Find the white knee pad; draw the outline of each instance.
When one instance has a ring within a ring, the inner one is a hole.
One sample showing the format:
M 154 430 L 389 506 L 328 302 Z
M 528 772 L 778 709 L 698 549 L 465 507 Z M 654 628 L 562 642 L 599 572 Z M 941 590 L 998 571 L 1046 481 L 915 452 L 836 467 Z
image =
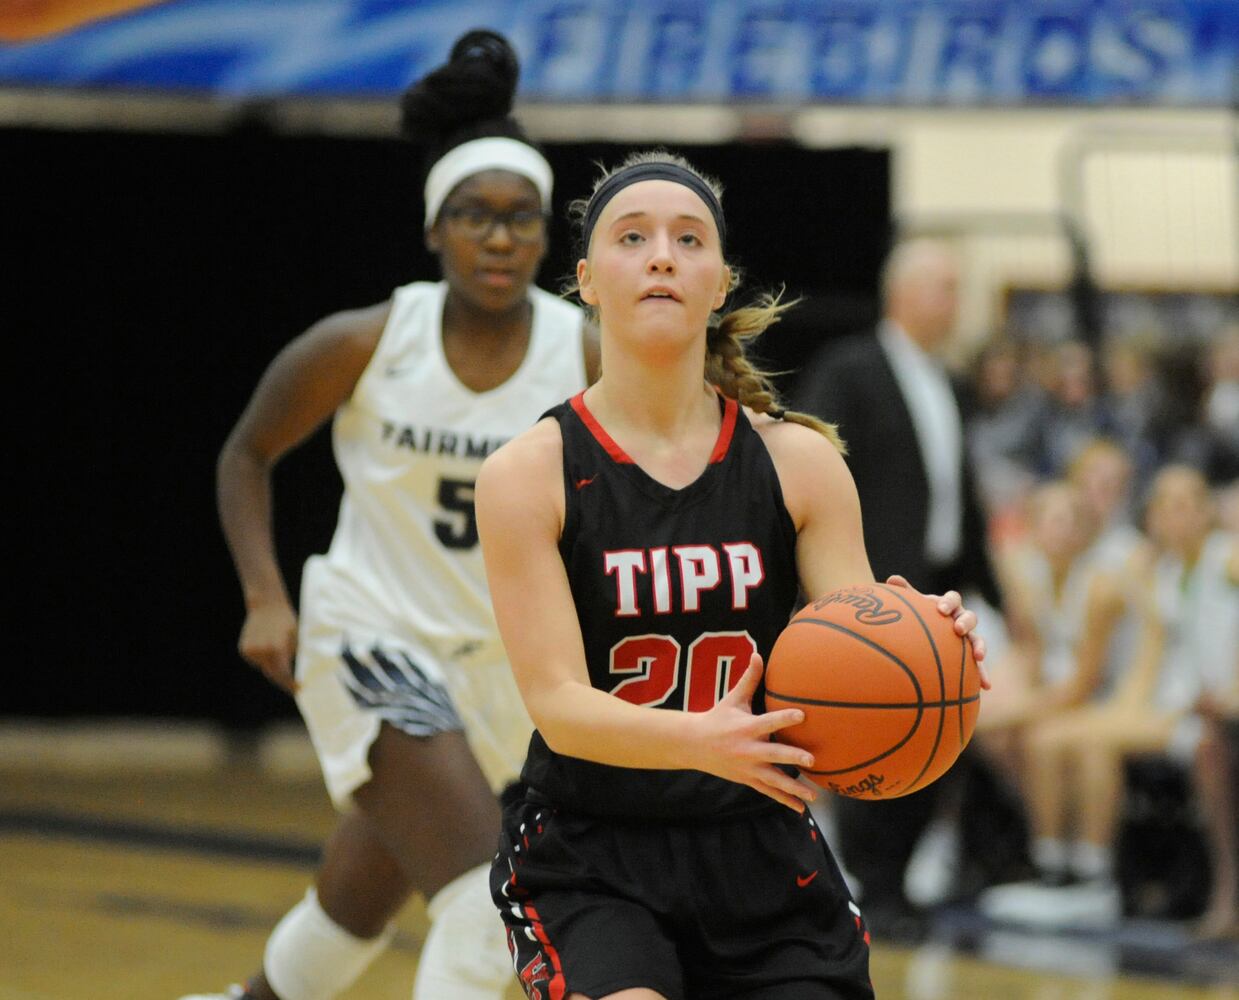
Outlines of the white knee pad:
M 446 886 L 427 904 L 431 925 L 421 952 L 412 996 L 414 1000 L 501 1000 L 514 979 L 503 922 L 490 896 L 489 885 L 490 864 L 475 867 Z
M 315 889 L 310 887 L 303 899 L 284 916 L 269 937 L 264 955 L 263 970 L 268 983 L 282 1000 L 331 1000 L 350 986 L 388 945 L 394 933 L 394 927 L 389 927 L 377 937 L 369 940 L 356 937 L 342 928 L 327 915 L 319 903 Z

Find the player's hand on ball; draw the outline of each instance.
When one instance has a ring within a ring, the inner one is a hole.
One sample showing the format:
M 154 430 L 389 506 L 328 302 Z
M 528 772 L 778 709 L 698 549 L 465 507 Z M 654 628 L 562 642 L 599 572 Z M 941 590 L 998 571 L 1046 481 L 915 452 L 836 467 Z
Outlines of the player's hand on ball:
M 985 639 L 976 631 L 978 620 L 975 613 L 963 607 L 961 594 L 953 590 L 943 595 L 925 595 L 936 599 L 939 612 L 945 616 L 953 618 L 956 634 L 967 638 L 972 647 L 974 659 L 977 665 L 979 681 L 982 689 L 988 690 L 991 686 L 987 671 L 983 664 L 986 651 Z M 907 580 L 899 575 L 890 575 L 885 582 L 889 585 L 913 589 Z
M 816 789 L 793 778 L 775 765 L 811 767 L 814 759 L 809 752 L 793 746 L 771 741 L 771 734 L 802 722 L 805 714 L 799 709 L 785 709 L 754 716 L 751 703 L 763 676 L 763 664 L 760 656 L 754 653 L 744 674 L 734 688 L 711 710 L 691 716 L 701 728 L 696 744 L 701 753 L 701 759 L 693 763 L 693 767 L 750 787 L 797 812 L 804 812 L 804 803 L 816 799 Z
M 263 673 L 271 683 L 291 694 L 296 694 L 298 687 L 293 675 L 293 660 L 296 648 L 297 620 L 295 612 L 284 602 L 255 604 L 248 611 L 238 644 L 240 656 Z

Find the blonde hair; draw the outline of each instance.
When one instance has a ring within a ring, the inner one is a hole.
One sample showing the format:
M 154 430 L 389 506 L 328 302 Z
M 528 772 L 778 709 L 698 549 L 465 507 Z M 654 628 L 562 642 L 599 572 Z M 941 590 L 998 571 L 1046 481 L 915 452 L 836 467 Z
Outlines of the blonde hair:
M 1089 465 L 1098 459 L 1113 458 L 1121 465 L 1125 478 L 1130 479 L 1133 473 L 1132 459 L 1126 450 L 1112 439 L 1104 437 L 1094 437 L 1081 446 L 1068 464 L 1066 471 L 1066 479 L 1076 485 L 1080 485 Z
M 746 354 L 745 345 L 779 321 L 799 300 L 784 302 L 780 293 L 761 293 L 755 303 L 711 315 L 707 330 L 704 377 L 723 394 L 758 413 L 805 426 L 823 435 L 842 453 L 846 455 L 846 448 L 835 426 L 809 414 L 784 409 L 772 380 L 772 374 L 757 367 Z M 588 198 L 575 200 L 568 206 L 579 236 L 591 198 L 609 177 L 630 167 L 650 163 L 670 163 L 692 172 L 706 184 L 721 202 L 723 188 L 717 180 L 701 173 L 682 157 L 664 150 L 632 152 L 616 168 L 603 168 Z M 565 285 L 565 294 L 579 295 L 579 285 L 574 274 Z M 733 292 L 740 282 L 740 269 L 731 266 Z M 592 321 L 598 319 L 597 308 L 582 302 Z M 580 257 L 588 257 L 589 248 L 581 239 Z

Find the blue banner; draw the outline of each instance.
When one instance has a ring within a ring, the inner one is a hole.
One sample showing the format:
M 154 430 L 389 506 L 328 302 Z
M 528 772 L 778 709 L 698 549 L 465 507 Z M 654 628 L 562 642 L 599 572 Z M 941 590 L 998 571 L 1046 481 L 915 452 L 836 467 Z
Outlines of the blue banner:
M 902 105 L 1134 104 L 1223 106 L 1234 100 L 1239 52 L 1239 0 L 723 0 L 479 0 L 174 0 L 49 38 L 0 47 L 0 85 L 174 90 L 232 98 L 303 96 L 389 97 L 444 59 L 454 38 L 471 27 L 488 26 L 509 35 L 523 60 L 522 99 L 537 101 L 859 103 Z

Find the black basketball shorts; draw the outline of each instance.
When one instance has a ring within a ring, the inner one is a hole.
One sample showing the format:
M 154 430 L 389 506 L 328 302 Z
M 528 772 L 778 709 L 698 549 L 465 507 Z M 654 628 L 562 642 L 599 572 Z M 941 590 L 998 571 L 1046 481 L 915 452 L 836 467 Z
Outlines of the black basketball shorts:
M 811 817 L 777 806 L 759 813 L 716 820 L 678 823 L 592 819 L 557 809 L 526 794 L 506 806 L 499 850 L 492 867 L 491 890 L 504 920 L 514 968 L 529 1000 L 562 1000 L 576 991 L 594 999 L 627 988 L 645 987 L 674 1000 L 862 1000 L 874 997 L 868 973 L 868 934 L 837 867 Z

